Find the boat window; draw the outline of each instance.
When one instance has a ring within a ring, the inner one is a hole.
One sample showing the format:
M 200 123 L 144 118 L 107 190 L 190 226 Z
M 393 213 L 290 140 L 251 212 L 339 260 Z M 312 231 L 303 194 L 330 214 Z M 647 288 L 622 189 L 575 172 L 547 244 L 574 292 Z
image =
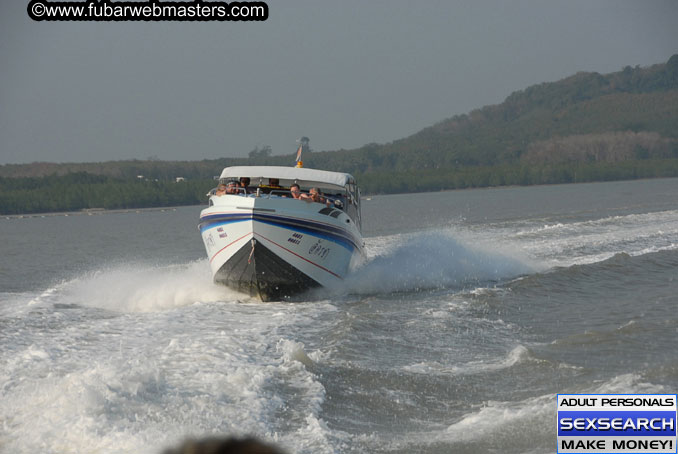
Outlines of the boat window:
M 359 196 L 359 191 L 357 187 L 354 183 L 348 183 L 345 187 L 346 205 L 344 209 L 349 216 L 356 224 L 360 229 L 361 225 L 360 213 Z
M 356 186 L 356 196 L 357 216 L 357 224 L 360 231 L 362 226 L 361 209 L 361 195 L 360 188 Z

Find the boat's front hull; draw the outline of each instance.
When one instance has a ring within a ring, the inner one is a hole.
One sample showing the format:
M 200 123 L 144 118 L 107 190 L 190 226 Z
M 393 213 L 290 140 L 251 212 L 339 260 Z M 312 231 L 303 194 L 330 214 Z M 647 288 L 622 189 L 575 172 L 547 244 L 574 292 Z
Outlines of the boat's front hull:
M 219 284 L 225 285 L 238 291 L 259 298 L 263 301 L 278 301 L 291 299 L 313 288 L 321 286 L 318 282 L 308 276 L 281 258 L 264 244 L 253 238 L 250 242 L 244 245 L 227 260 L 214 274 L 214 281 Z
M 239 206 L 227 211 L 216 206 L 202 211 L 200 228 L 209 258 L 215 282 L 266 301 L 295 299 L 299 294 L 316 287 L 331 287 L 339 285 L 350 269 L 362 259 L 362 240 L 343 212 L 340 217 L 320 213 L 324 206 L 287 199 L 275 201 L 241 198 L 239 203 L 249 199 L 253 206 Z M 261 204 L 277 208 L 261 208 Z

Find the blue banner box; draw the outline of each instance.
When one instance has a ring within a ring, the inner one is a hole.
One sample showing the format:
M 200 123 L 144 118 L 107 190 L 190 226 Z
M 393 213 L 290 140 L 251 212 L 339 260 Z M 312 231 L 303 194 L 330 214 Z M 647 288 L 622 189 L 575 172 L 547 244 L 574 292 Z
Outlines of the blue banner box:
M 558 453 L 678 453 L 677 433 L 678 407 L 676 394 L 622 394 L 618 395 L 604 394 L 558 394 L 557 399 L 557 417 Z

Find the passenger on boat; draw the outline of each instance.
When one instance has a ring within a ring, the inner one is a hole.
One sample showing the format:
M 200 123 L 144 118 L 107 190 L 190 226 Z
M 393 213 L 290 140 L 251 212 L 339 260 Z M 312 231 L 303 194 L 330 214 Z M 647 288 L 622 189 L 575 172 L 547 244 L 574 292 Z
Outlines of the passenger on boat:
M 282 188 L 279 183 L 279 179 L 277 178 L 269 178 L 269 182 L 268 187 L 269 187 L 273 189 L 282 189 Z
M 221 183 L 221 184 L 218 185 L 215 194 L 217 196 L 221 196 L 226 194 L 227 188 L 226 184 Z
M 237 194 L 238 192 L 239 183 L 235 180 L 231 180 L 227 182 L 227 186 L 226 193 L 229 194 Z
M 249 177 L 241 177 L 239 180 L 240 188 L 241 186 L 244 190 L 245 195 L 246 194 L 250 193 L 249 186 L 251 181 Z
M 290 191 L 292 198 L 297 199 L 301 199 L 302 197 L 300 186 L 295 183 L 290 186 Z
M 280 184 L 278 178 L 269 178 L 269 182 L 265 185 L 261 184 L 258 186 L 265 192 L 263 193 L 268 193 L 273 194 L 275 190 L 275 195 L 280 195 L 279 192 L 284 189 Z
M 302 194 L 300 198 L 308 202 L 314 202 L 330 205 L 330 202 L 324 197 L 319 189 L 315 187 L 313 187 L 309 190 L 309 194 Z

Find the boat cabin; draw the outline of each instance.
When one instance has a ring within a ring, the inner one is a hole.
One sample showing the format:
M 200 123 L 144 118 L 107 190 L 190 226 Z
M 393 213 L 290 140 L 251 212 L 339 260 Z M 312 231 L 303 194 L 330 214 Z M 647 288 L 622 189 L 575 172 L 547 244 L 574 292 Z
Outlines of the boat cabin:
M 305 168 L 274 166 L 236 166 L 225 168 L 220 176 L 219 181 L 220 186 L 231 184 L 228 194 L 252 197 L 292 197 L 290 187 L 294 184 L 298 184 L 303 194 L 307 194 L 313 188 L 317 188 L 322 192 L 322 196 L 335 208 L 343 210 L 360 229 L 361 225 L 360 192 L 355 180 L 350 174 Z M 243 178 L 249 179 L 249 184 L 246 188 L 241 187 L 233 188 L 233 182 L 239 182 Z M 210 194 L 215 194 L 216 188 Z

